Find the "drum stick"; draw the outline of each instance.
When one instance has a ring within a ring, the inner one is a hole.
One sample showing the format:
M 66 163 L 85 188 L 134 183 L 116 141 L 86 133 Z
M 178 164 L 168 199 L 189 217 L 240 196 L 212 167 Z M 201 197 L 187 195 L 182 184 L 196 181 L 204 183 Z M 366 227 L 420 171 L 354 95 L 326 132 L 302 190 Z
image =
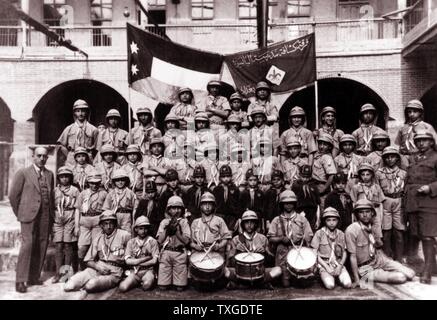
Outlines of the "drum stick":
M 209 254 L 213 247 L 217 241 L 216 239 L 211 245 L 205 252 L 205 253 L 204 257 L 199 261 L 202 262 L 205 258 L 207 255 L 211 260 L 211 257 L 209 257 Z

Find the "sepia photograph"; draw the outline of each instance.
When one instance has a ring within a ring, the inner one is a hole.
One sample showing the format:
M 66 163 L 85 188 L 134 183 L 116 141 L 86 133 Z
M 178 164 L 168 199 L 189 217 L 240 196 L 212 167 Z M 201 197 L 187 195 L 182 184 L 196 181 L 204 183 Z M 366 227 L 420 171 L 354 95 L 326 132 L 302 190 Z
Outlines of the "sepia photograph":
M 267 317 L 273 308 L 268 303 L 290 301 L 363 300 L 370 301 L 415 300 L 437 300 L 437 0 L 0 0 L 0 300 L 141 300 L 170 318 L 186 316 L 210 319 L 229 316 Z

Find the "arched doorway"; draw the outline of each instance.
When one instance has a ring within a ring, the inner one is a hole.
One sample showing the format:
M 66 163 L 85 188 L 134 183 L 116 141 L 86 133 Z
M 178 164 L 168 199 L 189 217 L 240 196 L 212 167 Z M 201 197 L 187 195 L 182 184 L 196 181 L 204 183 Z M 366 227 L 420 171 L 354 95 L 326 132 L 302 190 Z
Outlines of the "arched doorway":
M 378 120 L 377 125 L 385 129 L 388 116 L 388 107 L 381 97 L 371 89 L 363 84 L 353 80 L 342 78 L 326 78 L 318 81 L 319 103 L 319 111 L 326 106 L 331 106 L 336 108 L 337 112 L 337 127 L 349 134 L 359 126 L 359 111 L 361 106 L 366 103 L 371 103 L 378 109 Z M 294 106 L 300 106 L 305 109 L 307 116 L 307 127 L 312 131 L 315 127 L 315 110 L 314 85 L 303 89 L 292 94 L 283 105 L 280 111 L 280 133 L 289 128 L 288 119 L 289 110 Z
M 36 132 L 36 143 L 41 144 L 54 144 L 66 126 L 73 122 L 73 118 L 72 107 L 75 100 L 80 99 L 87 101 L 91 109 L 90 116 L 90 123 L 96 126 L 105 122 L 105 117 L 108 110 L 113 108 L 118 109 L 122 117 L 121 127 L 128 131 L 128 103 L 117 91 L 105 84 L 94 80 L 81 79 L 79 80 L 74 80 L 63 83 L 51 89 L 42 97 L 33 110 L 33 118 L 35 122 Z
M 424 121 L 425 121 L 431 124 L 436 128 L 437 128 L 437 114 L 436 110 L 437 102 L 437 84 L 436 84 L 431 88 L 423 95 L 421 99 L 420 99 L 424 106 Z
M 12 153 L 13 149 L 12 147 L 14 122 L 11 117 L 11 113 L 9 108 L 4 101 L 0 98 L 0 158 L 0 199 L 2 201 L 8 190 L 9 159 Z

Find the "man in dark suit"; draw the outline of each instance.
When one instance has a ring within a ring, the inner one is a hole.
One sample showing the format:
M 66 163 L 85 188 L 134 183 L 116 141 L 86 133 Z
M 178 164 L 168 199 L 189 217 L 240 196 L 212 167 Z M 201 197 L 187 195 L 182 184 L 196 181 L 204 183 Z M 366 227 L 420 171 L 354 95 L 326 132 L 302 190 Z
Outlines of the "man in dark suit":
M 48 243 L 48 239 L 54 217 L 54 199 L 53 195 L 54 183 L 54 177 L 53 173 L 45 168 L 48 157 L 48 150 L 42 147 L 38 147 L 34 149 L 33 158 L 33 164 L 27 168 L 21 169 L 15 175 L 9 194 L 9 198 L 13 211 L 21 225 L 21 229 L 22 241 L 17 263 L 16 276 L 16 291 L 22 293 L 27 292 L 27 286 L 43 284 L 39 279 L 46 253 Z

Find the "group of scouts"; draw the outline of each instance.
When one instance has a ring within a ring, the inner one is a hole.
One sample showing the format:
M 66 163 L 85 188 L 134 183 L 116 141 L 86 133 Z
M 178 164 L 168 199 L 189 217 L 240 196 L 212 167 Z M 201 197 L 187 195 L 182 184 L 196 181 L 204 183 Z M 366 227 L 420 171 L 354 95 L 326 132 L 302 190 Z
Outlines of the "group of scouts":
M 256 85 L 256 99 L 243 111 L 244 99 L 236 92 L 228 99 L 220 94 L 221 82 L 211 81 L 207 87 L 209 94 L 203 104 L 195 104 L 193 92 L 188 88 L 179 89 L 179 102 L 174 105 L 166 117 L 164 134 L 154 126 L 153 115 L 149 108 L 138 108 L 136 112 L 139 125 L 127 132 L 120 128 L 121 116 L 116 109 L 109 110 L 106 117 L 106 128 L 98 129 L 88 122 L 89 106 L 84 100 L 77 100 L 73 107 L 75 122 L 66 128 L 58 140 L 66 155 L 66 164 L 57 170 L 55 238 L 57 273 L 52 281 L 57 282 L 62 278 L 61 265 L 73 265 L 78 271 L 65 284 L 65 291 L 84 289 L 91 293 L 117 287 L 124 293 L 137 285 L 146 290 L 153 288 L 157 277 L 157 286 L 164 290 L 172 287 L 180 291 L 186 288 L 190 278 L 189 257 L 197 252 L 221 254 L 225 261 L 223 276 L 229 289 L 248 285 L 236 277 L 234 256 L 242 252 L 255 252 L 264 256 L 266 267 L 261 285 L 272 289 L 272 282 L 288 288 L 292 279 L 286 264 L 287 253 L 295 246 L 312 248 L 317 256 L 318 273 L 325 287 L 332 290 L 337 280 L 344 288 L 357 287 L 362 276 L 389 283 L 402 283 L 413 278 L 416 273 L 406 265 L 406 258 L 417 259 L 418 244 L 422 242 L 425 262 L 420 281 L 428 284 L 435 269 L 435 239 L 437 232 L 437 169 L 436 134 L 432 126 L 423 121 L 424 108 L 419 100 L 411 100 L 405 108 L 405 124 L 400 130 L 395 141 L 399 148 L 392 146 L 388 133 L 376 125 L 377 111 L 372 104 L 361 106 L 359 128 L 348 135 L 336 127 L 336 109 L 324 107 L 320 115 L 321 127 L 313 132 L 305 128 L 306 116 L 303 108 L 296 106 L 289 113 L 289 129 L 278 135 L 278 109 L 270 100 L 270 87 L 263 81 Z

